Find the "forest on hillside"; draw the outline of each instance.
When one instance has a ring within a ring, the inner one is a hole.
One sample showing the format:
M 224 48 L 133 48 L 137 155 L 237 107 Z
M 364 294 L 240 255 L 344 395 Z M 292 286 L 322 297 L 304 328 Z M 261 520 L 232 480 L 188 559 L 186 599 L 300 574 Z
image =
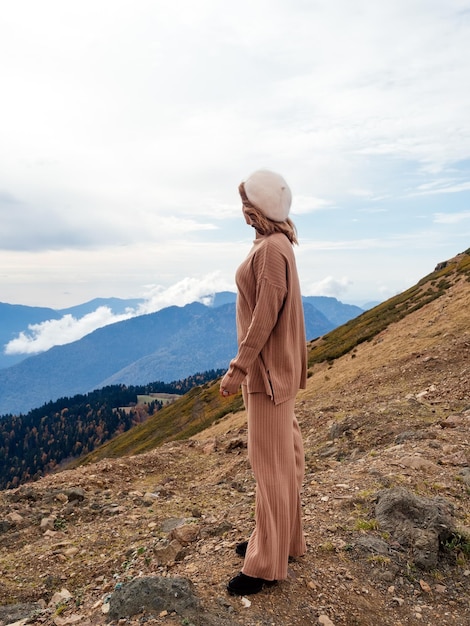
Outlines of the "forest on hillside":
M 157 382 L 139 386 L 112 385 L 84 394 L 49 402 L 25 415 L 6 415 L 0 418 L 0 489 L 13 488 L 25 482 L 36 480 L 45 474 L 58 469 L 73 459 L 90 452 L 115 436 L 142 422 L 162 408 L 162 403 L 157 398 L 149 404 L 137 404 L 137 396 L 164 393 L 183 395 L 191 389 L 214 379 L 223 374 L 222 370 L 210 370 L 171 383 Z

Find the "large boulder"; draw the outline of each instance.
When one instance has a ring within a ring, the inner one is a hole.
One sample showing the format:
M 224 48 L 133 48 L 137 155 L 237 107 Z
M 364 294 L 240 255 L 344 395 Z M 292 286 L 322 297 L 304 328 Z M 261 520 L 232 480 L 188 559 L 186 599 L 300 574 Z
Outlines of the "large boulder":
M 115 590 L 110 599 L 109 617 L 113 620 L 129 617 L 137 614 L 143 610 L 158 613 L 163 611 L 174 612 L 183 617 L 196 611 L 199 606 L 199 601 L 193 591 L 191 582 L 184 578 L 173 578 L 148 576 L 135 579 Z
M 451 504 L 441 497 L 429 498 L 419 496 L 403 488 L 394 488 L 380 491 L 377 497 L 375 513 L 381 529 L 390 533 L 394 540 L 402 546 L 411 549 L 413 562 L 419 567 L 426 570 L 432 569 L 437 565 L 440 548 L 453 534 L 455 530 L 453 519 L 453 508 Z

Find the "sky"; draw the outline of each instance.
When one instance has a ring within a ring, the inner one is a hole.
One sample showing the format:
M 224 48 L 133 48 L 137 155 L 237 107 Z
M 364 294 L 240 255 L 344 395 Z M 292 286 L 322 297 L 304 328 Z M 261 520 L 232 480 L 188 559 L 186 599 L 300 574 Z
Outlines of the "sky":
M 147 312 L 169 304 L 182 304 L 214 291 L 235 290 L 234 272 L 251 247 L 253 232 L 243 221 L 237 186 L 256 169 L 267 168 L 282 173 L 293 191 L 292 217 L 298 229 L 300 243 L 296 253 L 303 295 L 328 295 L 353 304 L 382 301 L 415 284 L 441 262 L 470 247 L 470 0 L 248 0 L 230 3 L 213 0 L 17 0 L 3 4 L 0 30 L 0 302 L 62 309 L 99 297 L 144 298 Z

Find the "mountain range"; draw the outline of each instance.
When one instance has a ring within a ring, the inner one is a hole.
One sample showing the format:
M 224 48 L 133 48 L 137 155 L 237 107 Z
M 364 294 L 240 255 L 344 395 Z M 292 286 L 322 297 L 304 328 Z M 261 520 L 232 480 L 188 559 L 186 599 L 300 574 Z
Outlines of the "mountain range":
M 210 306 L 195 302 L 182 307 L 172 306 L 151 314 L 141 315 L 100 328 L 77 341 L 65 345 L 57 346 L 0 370 L 0 415 L 24 413 L 45 403 L 61 397 L 84 393 L 105 386 L 118 383 L 137 385 L 158 380 L 166 382 L 183 378 L 202 371 L 225 368 L 236 351 L 235 294 L 227 291 L 214 295 Z M 0 304 L 1 341 L 6 343 L 29 325 L 70 314 L 79 317 L 94 310 L 99 306 L 109 306 L 114 313 L 123 312 L 127 307 L 135 308 L 139 300 L 99 299 L 74 308 L 57 311 L 52 309 Z M 320 336 L 364 312 L 360 307 L 341 303 L 336 298 L 310 296 L 303 298 L 307 340 Z
M 116 315 L 124 313 L 129 309 L 135 309 L 144 301 L 140 299 L 96 298 L 82 304 L 67 308 L 59 309 L 12 304 L 0 302 L 0 369 L 5 368 L 25 359 L 25 354 L 6 354 L 4 348 L 10 341 L 14 339 L 22 332 L 27 331 L 29 326 L 36 325 L 51 320 L 58 320 L 69 314 L 77 319 L 95 311 L 100 307 L 107 307 Z

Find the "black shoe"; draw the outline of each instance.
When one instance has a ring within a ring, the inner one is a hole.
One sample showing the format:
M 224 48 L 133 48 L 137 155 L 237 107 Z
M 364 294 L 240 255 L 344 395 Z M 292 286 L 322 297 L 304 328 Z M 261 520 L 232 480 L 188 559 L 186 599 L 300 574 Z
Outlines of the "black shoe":
M 227 586 L 227 589 L 230 594 L 244 596 L 258 593 L 262 590 L 263 586 L 272 586 L 276 584 L 276 580 L 272 581 L 248 576 L 240 572 L 239 574 L 230 580 Z
M 245 557 L 247 549 L 248 543 L 248 541 L 245 541 L 238 544 L 237 545 L 235 549 L 236 552 L 239 556 L 244 557 Z

